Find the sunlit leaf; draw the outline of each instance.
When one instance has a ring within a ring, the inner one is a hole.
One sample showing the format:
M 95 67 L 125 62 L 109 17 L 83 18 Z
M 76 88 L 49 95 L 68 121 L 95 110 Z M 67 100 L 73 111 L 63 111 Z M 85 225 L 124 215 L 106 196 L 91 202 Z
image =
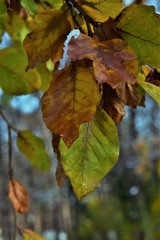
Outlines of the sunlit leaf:
M 114 88 L 121 84 L 121 81 L 131 83 L 131 84 L 135 83 L 138 75 L 138 62 L 136 56 L 133 51 L 131 47 L 124 41 L 120 39 L 116 39 L 100 42 L 98 42 L 88 36 L 81 33 L 76 39 L 72 39 L 69 44 L 68 53 L 70 59 L 74 61 L 83 59 L 88 58 L 93 61 L 93 65 L 96 79 L 100 84 L 106 82 Z
M 160 50 L 160 18 L 155 14 L 155 10 L 154 7 L 150 6 L 140 5 L 135 5 L 135 4 L 123 10 L 121 14 L 118 19 L 117 28 L 120 32 L 124 39 L 132 46 L 136 53 L 138 57 L 139 63 L 140 65 L 144 65 L 146 64 L 159 68 L 160 66 L 160 54 L 159 56 Z
M 100 108 L 98 108 L 96 115 L 93 121 L 89 123 L 82 124 L 80 127 L 80 134 L 78 138 L 72 145 L 70 148 L 67 148 L 63 140 L 60 141 L 61 163 L 65 172 L 70 179 L 75 193 L 79 200 L 88 194 L 98 187 L 102 179 L 110 170 L 113 167 L 117 160 L 119 152 L 119 147 L 117 130 L 116 126 L 111 118 Z
M 43 64 L 39 64 L 36 68 L 39 74 L 40 74 L 41 80 L 41 85 L 40 90 L 42 90 L 44 92 L 49 88 L 50 82 L 52 79 L 52 72 L 49 70 L 48 69 L 45 64 L 41 63 Z
M 27 158 L 35 168 L 37 168 L 42 171 L 45 171 L 50 169 L 50 160 L 48 155 L 45 150 L 45 146 L 43 140 L 35 135 L 31 132 L 29 130 L 25 130 L 23 131 L 19 131 L 18 133 L 17 140 L 17 144 L 18 148 Z
M 23 240 L 47 240 L 47 239 L 41 236 L 29 229 L 25 229 L 21 230 L 21 231 L 23 238 Z
M 23 185 L 17 180 L 13 179 L 9 181 L 8 190 L 8 195 L 12 203 L 15 210 L 20 213 L 26 213 L 28 211 L 29 207 L 29 197 L 27 192 Z
M 88 68 L 77 66 L 73 64 L 69 67 L 58 73 L 58 75 L 54 77 L 49 89 L 45 93 L 42 99 L 42 105 L 43 117 L 45 122 L 47 126 L 52 132 L 60 135 L 69 147 L 78 136 L 79 130 L 79 125 L 82 123 L 91 121 L 94 115 L 96 108 L 100 101 L 100 95 L 98 87 L 94 79 L 94 76 L 91 70 Z
M 92 0 L 80 0 L 79 2 L 81 3 L 82 7 L 88 15 L 94 19 L 96 21 L 100 22 L 104 22 L 108 17 L 112 17 L 115 18 L 119 13 L 122 9 L 122 1 L 120 0 Z
M 27 59 L 25 55 L 24 50 L 21 48 L 8 48 L 0 50 L 0 71 L 1 75 L 0 80 L 0 87 L 8 94 L 18 95 L 31 93 L 40 89 L 41 84 L 41 80 L 40 76 L 36 70 L 31 70 L 27 73 L 25 72 L 25 68 L 27 63 Z
M 138 80 L 138 82 L 145 91 L 158 103 L 159 106 L 160 104 L 160 86 L 157 86 L 151 83 L 145 81 L 145 75 L 144 75 L 140 73 L 137 82 Z
M 103 89 L 102 106 L 103 108 L 114 121 L 117 124 L 121 121 L 125 114 L 124 104 L 123 103 L 118 97 L 116 93 L 116 90 L 111 88 L 111 86 L 107 84 L 105 84 L 103 85 Z
M 24 47 L 26 51 L 28 58 L 29 63 L 28 68 L 32 68 L 36 66 L 38 64 L 46 61 L 51 57 L 53 57 L 56 53 L 60 43 L 65 41 L 66 36 L 70 31 L 71 27 L 69 22 L 67 19 L 68 17 L 67 12 L 64 12 L 60 10 L 56 10 L 50 9 L 52 10 L 47 10 L 36 15 L 34 19 L 35 23 L 33 31 L 27 35 L 24 41 Z

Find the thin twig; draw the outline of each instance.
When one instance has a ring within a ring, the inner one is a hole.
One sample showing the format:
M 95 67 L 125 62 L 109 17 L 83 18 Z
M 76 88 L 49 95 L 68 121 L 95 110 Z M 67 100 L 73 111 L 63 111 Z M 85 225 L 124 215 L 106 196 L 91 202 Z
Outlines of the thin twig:
M 9 124 L 8 127 L 8 158 L 9 156 L 8 163 L 8 172 L 10 179 L 11 180 L 12 180 L 13 174 L 12 159 L 12 137 L 11 128 Z
M 8 120 L 4 114 L 1 110 L 0 108 L 0 114 L 5 122 L 6 122 L 7 125 L 10 126 L 10 127 L 13 131 L 18 132 L 18 129 L 14 127 L 14 126 L 10 124 Z
M 13 218 L 14 223 L 13 230 L 13 240 L 16 240 L 17 230 L 17 217 L 15 209 L 12 204 Z
M 98 23 L 94 21 L 91 17 L 89 17 L 79 4 L 76 4 L 78 3 L 74 0 L 66 0 L 66 3 L 70 10 L 71 9 L 73 8 L 76 9 L 81 16 L 83 16 L 84 20 L 85 20 L 88 32 L 88 35 L 92 37 L 93 35 L 90 24 L 91 24 L 95 27 L 96 27 Z

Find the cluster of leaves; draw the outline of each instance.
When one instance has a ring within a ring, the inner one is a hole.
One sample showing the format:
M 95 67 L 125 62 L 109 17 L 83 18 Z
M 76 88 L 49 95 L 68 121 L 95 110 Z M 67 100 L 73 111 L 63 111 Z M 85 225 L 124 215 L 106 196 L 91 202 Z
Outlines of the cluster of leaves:
M 23 0 L 14 2 L 14 4 L 0 0 L 0 38 L 7 31 L 13 42 L 9 48 L 0 50 L 0 86 L 5 93 L 15 95 L 27 94 L 40 90 L 44 92 L 42 99 L 42 105 L 43 119 L 53 135 L 53 149 L 57 153 L 58 163 L 56 174 L 58 184 L 61 188 L 64 181 L 69 177 L 77 198 L 81 199 L 95 189 L 100 183 L 103 177 L 107 174 L 117 161 L 119 153 L 119 146 L 117 126 L 125 114 L 125 105 L 135 108 L 139 106 L 144 106 L 146 92 L 160 105 L 160 76 L 159 72 L 160 68 L 160 16 L 155 13 L 154 7 L 134 4 L 122 10 L 121 0 L 73 0 L 27 1 Z M 49 158 L 46 153 L 43 141 L 28 130 L 24 130 L 17 133 L 17 145 L 20 151 L 30 160 L 34 167 L 44 170 L 49 170 Z M 21 183 L 11 177 L 9 185 L 9 196 L 17 212 L 24 212 L 28 210 L 28 196 Z M 59 71 L 60 61 L 66 61 L 66 66 Z M 74 29 L 79 29 L 79 35 L 74 38 Z M 73 37 L 66 42 L 67 36 L 72 31 Z M 54 65 L 53 73 L 49 67 L 51 61 Z M 24 232 L 27 236 L 33 233 Z M 67 54 L 65 60 L 63 51 Z

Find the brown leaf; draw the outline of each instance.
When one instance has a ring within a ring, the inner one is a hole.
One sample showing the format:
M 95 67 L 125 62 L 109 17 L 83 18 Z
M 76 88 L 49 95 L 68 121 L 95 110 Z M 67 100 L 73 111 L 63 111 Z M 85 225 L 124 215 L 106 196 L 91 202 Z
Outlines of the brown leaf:
M 116 27 L 116 24 L 113 18 L 110 17 L 108 20 L 100 25 L 95 29 L 94 36 L 96 38 L 100 41 L 104 41 L 113 39 L 117 38 L 121 38 L 117 31 L 116 30 L 115 25 Z
M 116 88 L 116 92 L 118 97 L 124 104 L 136 109 L 137 105 L 144 106 L 144 98 L 140 93 L 139 94 L 137 90 L 138 84 L 136 84 L 132 85 L 125 82 L 121 82 L 121 85 Z
M 68 179 L 68 177 L 65 173 L 59 160 L 58 162 L 56 172 L 56 180 L 59 187 L 61 188 L 64 182 L 64 181 Z
M 106 82 L 112 86 L 112 88 L 115 88 L 121 84 L 121 82 L 127 82 L 133 85 L 136 81 L 138 73 L 138 62 L 136 56 L 133 51 L 131 47 L 124 41 L 120 39 L 114 39 L 102 42 L 98 42 L 86 35 L 81 33 L 76 39 L 72 39 L 69 44 L 68 53 L 70 60 L 74 61 L 83 59 L 88 58 L 93 61 L 94 72 L 96 80 L 101 84 Z
M 15 210 L 20 213 L 26 213 L 28 211 L 29 207 L 29 197 L 27 192 L 23 185 L 17 180 L 13 179 L 9 181 L 9 190 L 8 195 L 12 203 Z
M 34 30 L 26 36 L 25 40 L 24 41 L 24 47 L 26 51 L 28 57 L 29 65 L 28 63 L 28 68 L 33 68 L 38 64 L 47 61 L 51 56 L 54 60 L 54 56 L 60 51 L 59 46 L 62 46 L 62 42 L 66 39 L 66 35 L 70 32 L 71 28 L 68 18 L 67 12 L 64 12 L 61 10 L 50 9 L 40 13 L 36 15 L 34 21 L 35 21 Z
M 64 181 L 68 178 L 64 171 L 60 162 L 60 153 L 59 149 L 60 135 L 58 134 L 53 134 L 52 142 L 53 148 L 55 153 L 57 153 L 57 159 L 58 161 L 56 171 L 56 179 L 59 186 L 60 187 L 62 187 Z
M 148 74 L 146 77 L 146 81 L 153 84 L 157 86 L 160 86 L 160 74 L 156 69 L 152 69 Z
M 42 101 L 42 105 L 43 117 L 46 124 L 52 133 L 59 134 L 65 142 L 68 147 L 75 141 L 79 134 L 79 127 L 81 123 L 87 122 L 91 121 L 95 113 L 96 108 L 100 101 L 100 97 L 99 89 L 94 79 L 93 73 L 90 68 L 81 67 L 74 64 L 67 68 L 62 71 L 57 71 L 56 75 L 51 83 L 50 87 L 43 96 Z
M 125 114 L 124 104 L 122 102 L 118 97 L 116 93 L 116 90 L 112 89 L 111 86 L 105 83 L 103 86 L 103 93 L 102 106 L 104 110 L 108 113 L 110 117 L 114 120 L 115 124 L 118 124 L 122 119 Z

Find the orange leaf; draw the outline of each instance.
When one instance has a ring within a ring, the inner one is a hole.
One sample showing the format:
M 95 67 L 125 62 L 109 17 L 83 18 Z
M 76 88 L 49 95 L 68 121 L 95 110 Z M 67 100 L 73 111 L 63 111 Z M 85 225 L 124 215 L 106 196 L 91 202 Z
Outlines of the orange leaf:
M 56 75 L 51 83 L 50 87 L 43 96 L 42 101 L 42 105 L 43 117 L 46 124 L 52 133 L 58 134 L 62 137 L 68 147 L 71 145 L 79 135 L 79 127 L 81 123 L 87 122 L 91 121 L 95 113 L 96 108 L 100 101 L 100 97 L 99 89 L 94 79 L 94 76 L 90 68 L 86 67 L 81 67 L 74 64 L 67 68 L 62 71 L 58 71 L 58 74 Z
M 86 35 L 81 33 L 76 39 L 72 39 L 69 44 L 68 53 L 69 58 L 73 61 L 88 58 L 93 61 L 93 64 L 95 75 L 96 80 L 101 84 L 106 82 L 112 86 L 112 88 L 115 88 L 123 81 L 133 84 L 135 83 L 137 78 L 138 72 L 138 62 L 136 56 L 133 51 L 131 47 L 124 41 L 120 39 L 114 39 L 102 42 L 98 42 Z
M 62 44 L 64 41 L 69 31 L 70 33 L 71 27 L 68 18 L 67 12 L 63 12 L 62 10 L 56 10 L 51 9 L 40 13 L 36 15 L 34 21 L 35 21 L 34 30 L 35 31 L 33 31 L 27 35 L 24 41 L 24 47 L 26 51 L 28 57 L 29 63 L 28 68 L 33 68 L 39 63 L 47 61 L 50 57 L 54 58 L 55 55 L 60 51 L 59 46 L 62 46 L 61 48 L 63 48 Z
M 9 190 L 8 195 L 12 203 L 15 210 L 20 213 L 26 213 L 28 211 L 29 207 L 29 197 L 27 192 L 24 187 L 18 180 L 13 179 L 9 181 Z

